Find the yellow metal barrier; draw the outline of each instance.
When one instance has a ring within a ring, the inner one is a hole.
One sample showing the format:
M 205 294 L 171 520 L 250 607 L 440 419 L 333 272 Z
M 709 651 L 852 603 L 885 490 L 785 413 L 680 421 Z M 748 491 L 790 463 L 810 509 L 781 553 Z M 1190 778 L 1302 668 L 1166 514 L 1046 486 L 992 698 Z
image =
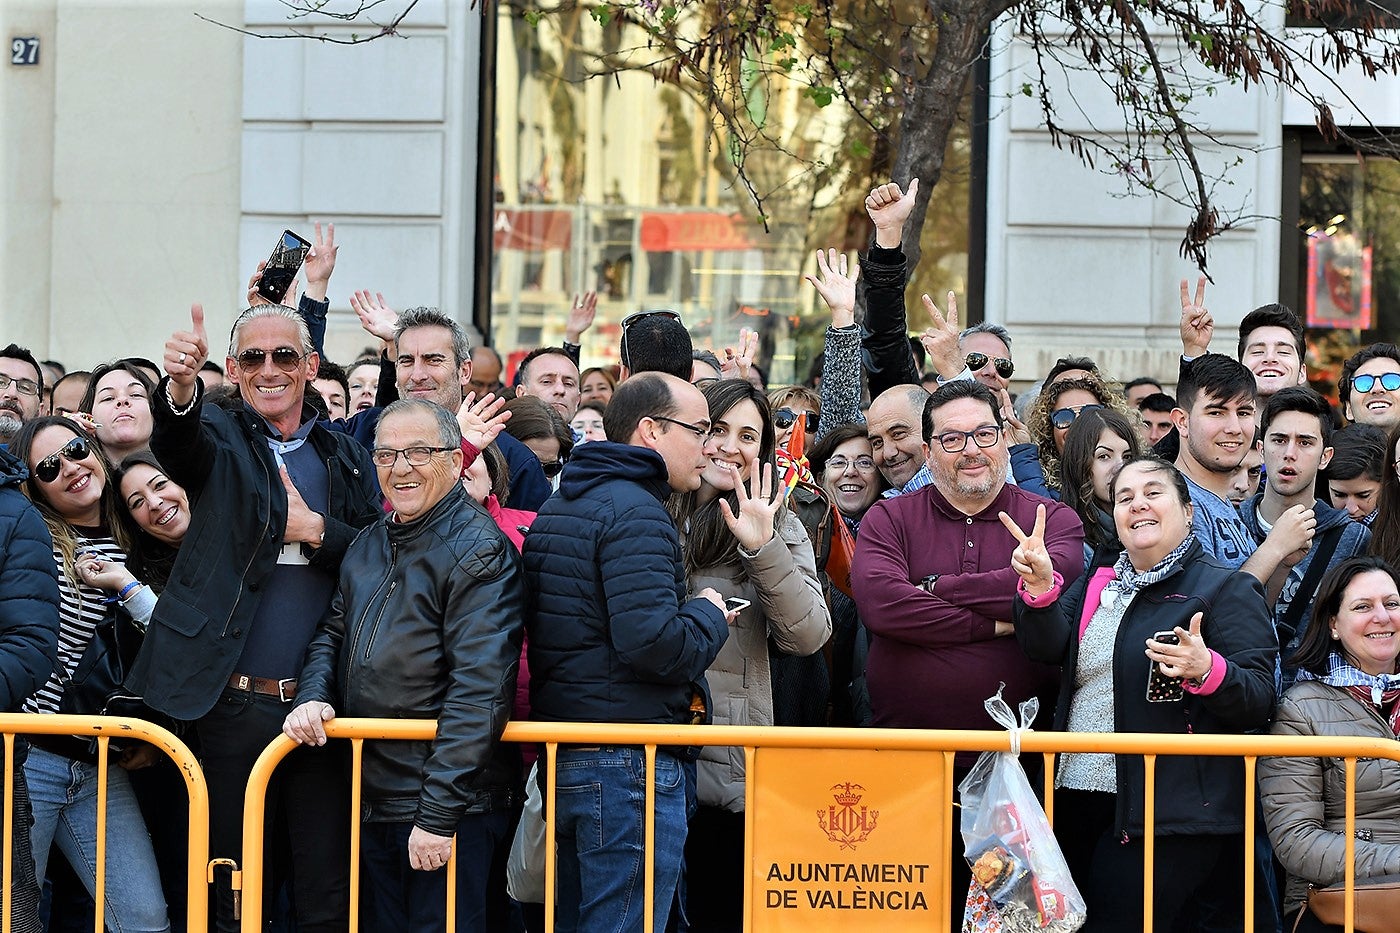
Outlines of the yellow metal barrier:
M 170 731 L 141 719 L 60 715 L 0 714 L 0 727 L 6 754 L 3 800 L 3 869 L 0 873 L 0 882 L 3 886 L 3 904 L 0 908 L 0 930 L 11 930 L 12 821 L 14 782 L 12 767 L 15 735 L 67 735 L 96 739 L 98 754 L 98 788 L 97 793 L 95 922 L 96 933 L 103 932 L 106 853 L 106 807 L 109 742 L 113 739 L 146 741 L 172 759 L 181 771 L 189 796 L 187 883 L 187 928 L 200 931 L 207 926 L 207 890 L 205 882 L 209 827 L 207 783 L 193 753 Z
M 1152 931 L 1152 891 L 1157 757 L 1174 755 L 1242 757 L 1245 765 L 1246 801 L 1255 799 L 1255 765 L 1259 757 L 1328 757 L 1345 759 L 1347 786 L 1345 833 L 1346 932 L 1354 931 L 1355 768 L 1358 757 L 1400 761 L 1400 743 L 1373 738 L 1240 735 L 1028 732 L 1021 736 L 1021 752 L 1045 754 L 1045 800 L 1051 800 L 1055 754 L 1068 752 L 1142 755 L 1145 763 L 1144 858 L 1144 931 Z M 657 746 L 718 745 L 744 748 L 749 766 L 760 748 L 942 752 L 929 760 L 951 775 L 953 752 L 1010 751 L 1010 735 L 1004 731 L 957 731 L 517 722 L 507 725 L 506 741 L 543 744 L 551 768 L 560 744 L 645 746 L 648 771 L 645 841 L 649 853 L 654 839 L 653 787 L 651 779 Z M 283 735 L 272 742 L 253 767 L 245 800 L 242 930 L 257 933 L 262 922 L 264 797 L 275 767 L 297 745 Z M 368 739 L 423 740 L 435 737 L 436 721 L 345 719 L 325 723 L 327 737 L 352 741 L 354 768 L 352 779 L 351 905 L 357 904 L 361 743 Z M 546 928 L 553 930 L 555 874 L 553 835 L 555 820 L 554 780 L 548 780 L 544 812 L 549 827 L 546 848 Z M 1255 809 L 1246 805 L 1243 860 L 1245 905 L 1253 902 Z M 951 851 L 946 838 L 939 843 L 938 888 L 949 897 Z M 654 865 L 646 859 L 646 931 L 652 933 Z M 745 879 L 745 930 L 752 928 L 752 872 Z M 747 819 L 746 860 L 750 858 L 754 815 L 750 807 Z M 942 804 L 951 810 L 952 785 L 946 778 Z M 946 929 L 947 909 L 934 914 L 938 929 Z M 1253 913 L 1244 910 L 1244 931 L 1253 933 Z M 452 929 L 452 887 L 449 883 L 448 929 Z M 351 931 L 359 929 L 353 908 Z M 448 877 L 455 871 L 455 854 Z

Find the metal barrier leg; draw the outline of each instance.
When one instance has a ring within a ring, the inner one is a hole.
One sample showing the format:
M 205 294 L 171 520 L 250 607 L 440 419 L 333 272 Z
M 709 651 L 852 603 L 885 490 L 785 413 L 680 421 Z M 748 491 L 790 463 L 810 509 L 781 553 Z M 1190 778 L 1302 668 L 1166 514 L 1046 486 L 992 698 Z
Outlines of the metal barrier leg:
M 6 761 L 3 796 L 3 818 L 4 822 L 3 835 L 3 866 L 0 870 L 0 884 L 3 888 L 0 897 L 0 931 L 7 933 L 12 929 L 13 892 L 12 883 L 13 858 L 14 774 L 15 763 L 14 758 L 15 734 L 6 732 L 3 737 Z
M 1150 933 L 1153 929 L 1155 837 L 1155 755 L 1144 755 L 1144 818 L 1143 841 L 1143 933 Z
M 1245 774 L 1245 789 L 1244 870 L 1245 874 L 1243 902 L 1244 933 L 1254 933 L 1254 899 L 1255 877 L 1254 868 L 1257 861 L 1255 850 L 1256 846 L 1255 835 L 1256 800 L 1255 787 L 1257 759 L 1253 756 L 1244 756 Z
M 97 738 L 98 758 L 98 784 L 97 788 L 95 889 L 94 893 L 95 911 L 94 925 L 95 933 L 103 933 L 105 916 L 106 833 L 107 799 L 107 786 L 109 766 L 109 736 L 103 735 Z
M 656 910 L 655 883 L 655 785 L 656 745 L 649 744 L 645 746 L 646 789 L 645 794 L 644 827 L 644 847 L 645 855 L 644 882 L 645 886 L 644 899 L 645 918 L 643 927 L 644 933 L 654 933 L 654 915 Z
M 362 771 L 363 739 L 351 739 L 352 749 L 350 811 L 350 864 L 349 887 L 350 898 L 349 925 L 349 933 L 358 933 L 360 922 L 359 909 L 361 904 L 360 889 L 360 863 L 361 833 L 360 807 L 362 791 Z
M 545 746 L 545 765 L 549 774 L 545 797 L 546 832 L 545 889 L 545 928 L 548 933 L 553 933 L 555 926 L 557 871 L 556 834 L 557 821 L 555 792 L 557 783 L 557 764 L 558 742 L 548 742 Z

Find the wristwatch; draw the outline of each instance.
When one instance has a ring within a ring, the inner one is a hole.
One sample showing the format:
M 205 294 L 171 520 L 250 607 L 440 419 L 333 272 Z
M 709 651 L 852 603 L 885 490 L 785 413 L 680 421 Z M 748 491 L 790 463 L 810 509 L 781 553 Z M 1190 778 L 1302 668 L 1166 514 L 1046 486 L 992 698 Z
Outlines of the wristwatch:
M 918 585 L 926 592 L 932 594 L 936 583 L 941 574 L 932 574 L 923 578 Z

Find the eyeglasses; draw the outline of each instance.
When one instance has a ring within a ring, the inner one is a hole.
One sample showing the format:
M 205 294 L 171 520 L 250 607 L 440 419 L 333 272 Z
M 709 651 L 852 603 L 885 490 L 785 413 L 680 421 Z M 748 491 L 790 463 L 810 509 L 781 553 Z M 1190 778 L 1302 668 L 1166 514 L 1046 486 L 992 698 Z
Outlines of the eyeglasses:
M 950 431 L 937 435 L 937 439 L 942 449 L 948 453 L 954 453 L 961 452 L 966 447 L 967 441 L 970 437 L 979 448 L 989 448 L 996 443 L 1002 431 L 1001 427 L 993 425 L 983 425 L 971 431 Z
M 250 371 L 257 371 L 262 369 L 269 354 L 275 367 L 285 373 L 293 373 L 304 359 L 303 355 L 292 347 L 279 347 L 269 351 L 259 348 L 250 348 L 239 353 L 236 360 L 242 369 Z
M 858 471 L 864 473 L 874 472 L 876 465 L 872 457 L 863 455 L 852 459 L 842 455 L 837 455 L 829 458 L 826 463 L 826 468 L 829 472 L 833 470 L 839 473 L 844 473 L 848 468 L 853 467 Z
M 300 364 L 303 358 L 302 354 L 290 347 L 279 347 L 269 351 L 259 348 L 249 348 L 239 353 L 236 358 L 239 365 L 243 370 L 254 371 L 261 370 L 269 353 L 276 368 L 285 373 L 294 372 Z
M 417 446 L 403 449 L 396 449 L 384 447 L 373 449 L 371 453 L 372 460 L 377 467 L 386 468 L 392 468 L 401 454 L 410 466 L 424 466 L 430 462 L 434 454 L 451 451 L 458 448 L 450 447 L 440 447 Z
M 627 333 L 629 328 L 640 321 L 650 317 L 664 317 L 683 324 L 681 317 L 677 312 L 670 310 L 643 310 L 628 315 L 620 321 L 621 335 L 619 350 L 621 363 L 630 367 L 631 363 L 627 345 Z
M 1055 429 L 1064 430 L 1071 426 L 1081 412 L 1105 408 L 1100 404 L 1086 404 L 1078 407 L 1069 407 L 1057 410 L 1051 415 L 1051 423 Z
M 0 390 L 8 388 L 12 385 L 19 394 L 29 396 L 38 396 L 40 391 L 39 386 L 35 381 L 22 378 L 16 379 L 4 374 L 0 374 Z
M 967 366 L 974 372 L 978 371 L 985 367 L 990 359 L 993 364 L 998 375 L 1004 379 L 1010 379 L 1014 372 L 1014 364 L 1010 359 L 1000 358 L 991 359 L 985 354 L 977 352 L 966 354 L 965 361 Z
M 1400 373 L 1394 372 L 1388 372 L 1377 375 L 1369 374 L 1353 376 L 1352 387 L 1359 393 L 1370 393 L 1378 379 L 1384 390 L 1389 391 L 1400 390 Z
M 804 427 L 807 432 L 816 432 L 820 416 L 811 412 L 796 412 L 788 408 L 780 408 L 773 412 L 773 420 L 776 427 L 780 430 L 786 430 L 794 425 L 799 414 L 805 415 Z
M 541 466 L 545 476 L 551 479 L 559 474 L 562 470 L 564 466 L 564 462 L 557 460 L 547 462 L 541 461 Z
M 703 441 L 709 437 L 711 433 L 711 427 L 708 422 L 698 425 L 688 423 L 665 416 L 654 415 L 650 416 L 653 420 L 665 422 L 676 425 L 691 432 Z
M 88 458 L 92 451 L 91 445 L 86 438 L 75 437 L 61 448 L 38 462 L 34 468 L 34 474 L 38 480 L 46 484 L 52 482 L 58 477 L 60 470 L 60 456 L 71 462 L 77 462 Z

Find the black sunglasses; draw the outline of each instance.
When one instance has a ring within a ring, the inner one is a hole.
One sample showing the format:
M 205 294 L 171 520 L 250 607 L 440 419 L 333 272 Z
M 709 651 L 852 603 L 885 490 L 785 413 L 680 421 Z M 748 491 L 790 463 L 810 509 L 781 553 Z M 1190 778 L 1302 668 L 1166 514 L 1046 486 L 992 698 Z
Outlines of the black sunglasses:
M 978 371 L 985 367 L 990 359 L 994 364 L 997 374 L 1004 379 L 1010 379 L 1014 372 L 1014 364 L 1010 359 L 1000 358 L 991 359 L 985 354 L 978 352 L 966 354 L 965 361 L 967 366 L 974 372 Z
M 786 430 L 794 425 L 799 413 L 787 408 L 779 408 L 773 412 L 773 420 L 776 427 L 780 430 Z M 817 414 L 810 412 L 801 412 L 804 416 L 804 427 L 807 432 L 814 433 L 817 429 L 819 418 Z
M 681 314 L 671 310 L 643 310 L 628 315 L 620 321 L 621 336 L 619 346 L 619 356 L 623 365 L 630 365 L 630 357 L 627 347 L 627 332 L 631 326 L 649 317 L 665 317 L 682 324 Z
M 1062 430 L 1069 428 L 1082 412 L 1105 408 L 1100 404 L 1086 404 L 1077 408 L 1065 408 L 1057 410 L 1051 415 L 1051 421 L 1054 428 Z
M 87 438 L 75 437 L 59 450 L 39 461 L 34 468 L 34 475 L 40 481 L 45 484 L 52 482 L 58 477 L 60 470 L 60 456 L 71 462 L 76 462 L 86 459 L 93 450 Z
M 541 466 L 545 476 L 551 479 L 559 474 L 562 470 L 564 466 L 564 462 L 557 460 L 547 462 L 541 462 Z
M 303 358 L 301 353 L 290 347 L 279 347 L 269 351 L 259 348 L 251 348 L 244 350 L 237 355 L 236 359 L 240 368 L 250 371 L 256 371 L 262 369 L 266 359 L 270 353 L 274 366 L 285 373 L 294 372 L 300 364 Z

